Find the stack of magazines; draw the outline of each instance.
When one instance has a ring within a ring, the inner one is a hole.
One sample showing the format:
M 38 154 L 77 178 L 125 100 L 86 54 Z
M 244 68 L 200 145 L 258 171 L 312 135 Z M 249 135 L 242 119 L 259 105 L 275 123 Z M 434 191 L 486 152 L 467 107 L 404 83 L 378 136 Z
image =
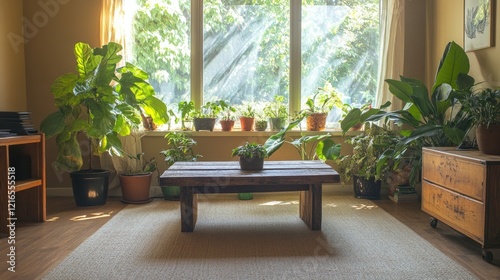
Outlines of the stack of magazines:
M 393 195 L 388 197 L 395 202 L 399 203 L 408 202 L 417 202 L 418 200 L 418 195 L 414 187 L 412 187 L 408 185 L 401 185 L 397 187 Z
M 26 112 L 4 111 L 0 111 L 0 137 L 6 137 L 20 135 L 24 135 L 35 134 L 38 132 L 35 128 L 31 121 L 31 112 Z

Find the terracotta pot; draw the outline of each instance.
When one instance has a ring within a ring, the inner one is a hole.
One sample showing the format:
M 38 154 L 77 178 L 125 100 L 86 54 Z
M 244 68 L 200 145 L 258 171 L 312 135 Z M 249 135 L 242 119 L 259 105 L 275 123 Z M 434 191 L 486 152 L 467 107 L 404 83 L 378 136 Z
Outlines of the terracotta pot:
M 154 122 L 152 118 L 152 117 L 141 114 L 143 125 L 144 129 L 152 131 L 157 129 L 157 125 Z
M 240 123 L 242 132 L 243 131 L 252 131 L 253 129 L 254 122 L 254 118 L 240 117 Z
M 478 147 L 481 152 L 485 154 L 496 155 L 500 155 L 500 146 L 499 142 L 500 136 L 500 124 L 493 124 L 488 127 L 485 125 L 479 125 L 476 129 L 476 136 Z
M 122 193 L 122 201 L 126 203 L 145 203 L 151 201 L 149 197 L 150 183 L 151 183 L 152 173 L 146 173 L 148 174 L 126 175 L 121 174 L 119 177 Z
M 235 122 L 232 120 L 221 120 L 220 122 L 222 130 L 223 131 L 231 131 L 233 129 L 234 125 Z
M 363 123 L 358 123 L 349 129 L 352 131 L 358 131 L 362 129 L 363 125 Z
M 322 131 L 325 129 L 326 123 L 327 113 L 314 113 L 310 115 L 306 118 L 307 124 L 307 130 L 310 131 Z

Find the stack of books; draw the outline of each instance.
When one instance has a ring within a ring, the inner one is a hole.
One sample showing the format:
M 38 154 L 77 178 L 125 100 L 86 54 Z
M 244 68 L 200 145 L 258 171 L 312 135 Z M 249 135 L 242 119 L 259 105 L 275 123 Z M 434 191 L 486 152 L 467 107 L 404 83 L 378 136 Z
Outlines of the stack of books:
M 38 132 L 35 128 L 31 121 L 31 112 L 24 112 L 4 111 L 0 111 L 0 131 L 3 133 L 0 133 L 0 137 L 6 137 L 18 135 L 25 135 L 34 134 Z
M 388 197 L 395 202 L 399 203 L 410 202 L 418 202 L 418 195 L 414 187 L 412 187 L 408 185 L 401 185 L 397 187 L 393 195 Z

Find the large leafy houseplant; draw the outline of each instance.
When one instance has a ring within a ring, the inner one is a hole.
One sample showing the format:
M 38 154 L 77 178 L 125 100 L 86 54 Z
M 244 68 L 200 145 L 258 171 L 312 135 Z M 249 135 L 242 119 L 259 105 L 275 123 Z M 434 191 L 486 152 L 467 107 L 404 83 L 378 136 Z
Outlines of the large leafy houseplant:
M 400 163 L 410 158 L 412 169 L 410 173 L 410 184 L 415 185 L 420 182 L 422 146 L 457 146 L 461 144 L 472 123 L 472 119 L 460 105 L 458 100 L 459 92 L 467 88 L 471 88 L 474 82 L 472 78 L 467 75 L 470 67 L 468 58 L 464 50 L 454 42 L 448 42 L 438 68 L 431 94 L 423 82 L 418 80 L 401 76 L 400 80 L 389 79 L 385 80 L 389 85 L 390 92 L 405 103 L 404 109 L 387 112 L 383 110 L 367 117 L 366 121 L 371 122 L 383 120 L 390 121 L 403 126 L 401 133 L 402 137 L 397 144 L 387 149 L 377 162 L 377 173 L 381 174 L 385 166 L 390 162 L 394 163 L 394 168 L 398 168 Z
M 76 43 L 74 50 L 77 66 L 77 73 L 71 73 L 65 74 L 56 79 L 51 88 L 58 110 L 45 118 L 41 124 L 41 130 L 49 137 L 56 136 L 56 141 L 59 151 L 56 162 L 58 167 L 65 170 L 73 171 L 81 169 L 83 164 L 82 155 L 77 137 L 80 133 L 87 138 L 93 155 L 97 155 L 107 152 L 119 156 L 123 155 L 122 145 L 119 136 L 129 135 L 133 129 L 141 123 L 141 112 L 153 118 L 156 123 L 161 124 L 167 121 L 166 105 L 156 97 L 154 88 L 146 81 L 149 75 L 128 62 L 124 67 L 117 68 L 117 64 L 123 59 L 118 53 L 122 50 L 122 46 L 112 42 L 99 48 L 92 48 L 87 43 Z M 89 158 L 88 168 L 92 169 L 92 162 Z
M 88 44 L 80 42 L 73 47 L 76 61 L 76 73 L 68 73 L 57 78 L 51 87 L 58 110 L 45 118 L 42 122 L 40 127 L 47 137 L 55 137 L 58 150 L 55 166 L 60 170 L 71 171 L 73 175 L 82 174 L 75 172 L 82 169 L 83 163 L 80 136 L 87 139 L 88 147 L 90 154 L 86 171 L 90 172 L 94 170 L 92 163 L 92 156 L 107 152 L 113 155 L 121 156 L 124 154 L 119 136 L 126 136 L 141 123 L 141 114 L 149 115 L 157 124 L 165 123 L 168 119 L 166 105 L 156 97 L 153 87 L 147 82 L 148 74 L 128 62 L 124 67 L 117 68 L 117 64 L 122 60 L 122 56 L 118 54 L 122 49 L 122 45 L 112 42 L 101 47 L 93 48 Z M 73 190 L 75 195 L 75 184 L 73 180 Z

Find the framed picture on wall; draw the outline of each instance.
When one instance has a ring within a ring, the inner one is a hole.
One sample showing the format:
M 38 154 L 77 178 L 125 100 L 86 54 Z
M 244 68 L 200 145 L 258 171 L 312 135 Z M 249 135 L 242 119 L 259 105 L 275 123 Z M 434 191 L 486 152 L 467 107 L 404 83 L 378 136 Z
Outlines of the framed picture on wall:
M 495 0 L 464 0 L 464 50 L 467 52 L 486 48 L 494 46 L 495 19 L 494 8 Z

